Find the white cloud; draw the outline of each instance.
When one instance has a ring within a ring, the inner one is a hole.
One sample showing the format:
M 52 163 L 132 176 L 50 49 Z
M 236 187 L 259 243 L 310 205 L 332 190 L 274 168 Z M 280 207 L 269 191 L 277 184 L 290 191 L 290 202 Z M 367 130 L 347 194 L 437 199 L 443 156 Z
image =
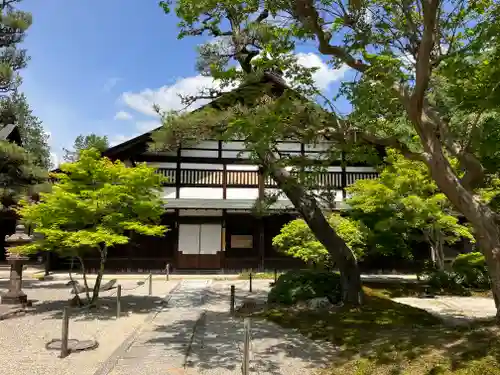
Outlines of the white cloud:
M 157 128 L 161 126 L 161 123 L 158 121 L 152 120 L 148 120 L 146 121 L 137 121 L 136 123 L 136 127 L 141 133 L 145 133 Z
M 151 116 L 158 116 L 153 106 L 157 105 L 164 110 L 180 110 L 184 108 L 184 104 L 181 103 L 181 99 L 179 95 L 194 95 L 199 93 L 201 89 L 215 87 L 217 83 L 210 77 L 198 75 L 192 77 L 184 78 L 177 80 L 173 85 L 160 87 L 159 89 L 146 89 L 138 93 L 128 92 L 123 93 L 121 98 L 126 105 L 138 112 Z M 191 108 L 193 109 L 207 103 L 208 101 L 198 100 Z
M 58 154 L 54 152 L 50 152 L 50 160 L 54 169 L 58 168 L 60 163 L 61 159 Z
M 157 89 L 153 89 L 149 88 L 139 92 L 126 92 L 122 94 L 121 101 L 130 108 L 142 114 L 154 117 L 158 116 L 153 107 L 156 103 L 162 110 L 180 110 L 184 108 L 179 95 L 194 95 L 199 94 L 202 89 L 217 87 L 217 83 L 210 77 L 198 75 L 190 77 L 178 79 L 174 84 L 163 86 Z M 320 68 L 314 73 L 313 77 L 318 87 L 323 90 L 327 89 L 329 85 L 343 77 L 348 68 L 347 66 L 343 66 L 339 69 L 333 69 L 317 55 L 313 53 L 297 53 L 299 63 L 307 67 L 315 67 Z M 206 104 L 209 100 L 197 100 L 189 109 L 194 109 Z
M 298 53 L 297 56 L 298 63 L 303 66 L 307 68 L 318 68 L 313 74 L 313 78 L 315 82 L 317 88 L 322 90 L 326 90 L 330 84 L 338 80 L 343 78 L 344 75 L 349 68 L 348 66 L 344 64 L 338 69 L 333 69 L 326 63 L 317 55 L 313 53 Z
M 125 120 L 130 120 L 134 117 L 128 112 L 124 111 L 120 111 L 116 113 L 114 117 L 115 120 L 122 120 L 127 121 Z

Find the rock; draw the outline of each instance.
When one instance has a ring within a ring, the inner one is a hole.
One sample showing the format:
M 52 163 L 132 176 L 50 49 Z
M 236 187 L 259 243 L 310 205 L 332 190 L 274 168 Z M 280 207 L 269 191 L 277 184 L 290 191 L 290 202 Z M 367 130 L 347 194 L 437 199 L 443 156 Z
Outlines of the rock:
M 331 304 L 327 297 L 319 297 L 318 298 L 314 298 L 307 301 L 307 306 L 312 309 L 324 308 L 328 308 L 331 307 Z
M 245 299 L 240 307 L 237 309 L 239 313 L 251 313 L 256 311 L 257 309 L 258 311 L 258 302 L 253 299 Z

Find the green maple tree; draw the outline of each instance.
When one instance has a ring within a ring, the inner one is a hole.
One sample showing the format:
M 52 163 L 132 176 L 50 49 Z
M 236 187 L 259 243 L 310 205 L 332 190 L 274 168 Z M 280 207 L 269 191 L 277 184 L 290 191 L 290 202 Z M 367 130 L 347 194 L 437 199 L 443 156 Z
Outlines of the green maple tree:
M 460 223 L 457 213 L 453 211 L 452 207 L 445 195 L 440 192 L 423 163 L 406 159 L 399 153 L 393 150 L 388 150 L 388 155 L 386 159 L 386 166 L 382 169 L 378 178 L 371 180 L 359 180 L 346 189 L 350 196 L 346 203 L 350 206 L 350 216 L 362 222 L 371 229 L 372 237 L 387 237 L 387 233 L 405 237 L 408 242 L 417 233 L 421 236 L 417 240 L 423 240 L 429 244 L 433 261 L 440 269 L 444 269 L 444 254 L 443 245 L 452 244 L 464 238 L 474 241 L 470 228 Z M 370 242 L 379 242 L 372 238 Z
M 17 252 L 28 254 L 53 250 L 64 256 L 76 257 L 83 262 L 84 255 L 91 251 L 98 251 L 100 256 L 100 266 L 91 297 L 87 292 L 90 304 L 94 304 L 99 295 L 99 290 L 109 247 L 129 242 L 131 232 L 152 236 L 162 236 L 167 228 L 158 224 L 164 209 L 164 202 L 160 197 L 163 177 L 156 173 L 155 169 L 142 164 L 130 169 L 119 161 L 113 162 L 106 158 L 101 158 L 99 150 L 89 149 L 81 152 L 78 160 L 72 163 L 66 163 L 59 166 L 62 172 L 54 175 L 56 181 L 51 192 L 41 193 L 39 202 L 22 201 L 18 213 L 24 222 L 35 226 L 36 233 L 42 235 L 35 242 L 16 248 Z M 85 276 L 85 268 L 83 264 L 83 272 Z

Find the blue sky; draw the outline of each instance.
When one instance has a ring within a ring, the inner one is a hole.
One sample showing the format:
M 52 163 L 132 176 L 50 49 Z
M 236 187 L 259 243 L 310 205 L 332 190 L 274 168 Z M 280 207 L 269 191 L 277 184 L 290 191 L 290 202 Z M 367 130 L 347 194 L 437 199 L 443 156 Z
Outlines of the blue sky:
M 205 42 L 203 38 L 193 37 L 182 40 L 177 39 L 177 18 L 172 15 L 165 15 L 159 7 L 157 0 L 107 0 L 79 1 L 57 0 L 23 0 L 21 8 L 32 12 L 34 21 L 24 44 L 31 58 L 27 69 L 23 71 L 23 89 L 34 112 L 43 122 L 46 130 L 51 136 L 50 144 L 55 157 L 61 157 L 63 147 L 69 148 L 77 135 L 92 133 L 108 136 L 113 144 L 122 141 L 151 129 L 158 121 L 151 109 L 155 103 L 166 109 L 175 109 L 180 105 L 177 93 L 195 93 L 200 87 L 212 84 L 209 79 L 198 75 L 195 69 L 196 45 Z M 316 55 L 312 54 L 313 49 L 302 48 L 300 52 L 303 63 L 318 66 L 317 80 L 326 91 L 330 92 L 336 88 L 345 71 L 333 71 Z

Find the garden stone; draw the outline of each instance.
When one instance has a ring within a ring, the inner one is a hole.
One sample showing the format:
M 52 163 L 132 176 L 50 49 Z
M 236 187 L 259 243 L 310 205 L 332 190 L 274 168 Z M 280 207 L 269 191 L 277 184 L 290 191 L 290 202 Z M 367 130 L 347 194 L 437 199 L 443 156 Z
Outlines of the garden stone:
M 312 309 L 325 308 L 331 307 L 331 304 L 327 297 L 319 297 L 308 300 L 307 303 L 308 307 Z

